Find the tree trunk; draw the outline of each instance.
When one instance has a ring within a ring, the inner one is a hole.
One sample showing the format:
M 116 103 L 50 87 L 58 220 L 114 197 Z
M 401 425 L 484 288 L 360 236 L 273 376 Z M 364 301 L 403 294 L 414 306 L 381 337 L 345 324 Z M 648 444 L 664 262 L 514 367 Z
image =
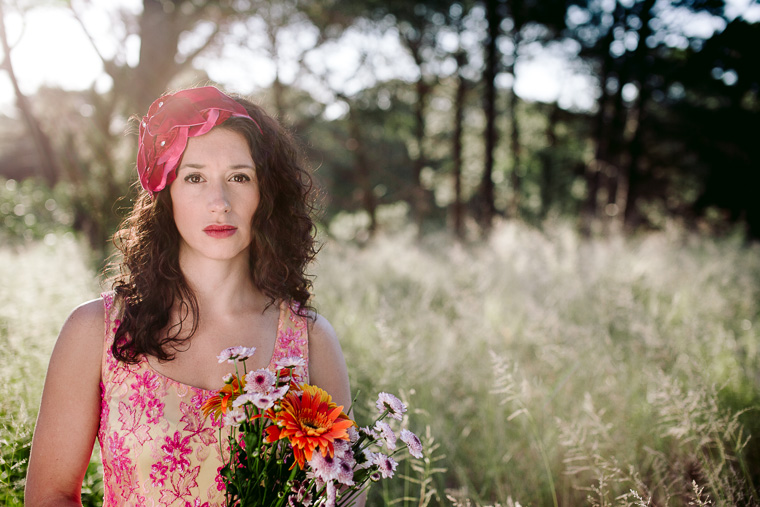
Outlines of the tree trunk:
M 135 82 L 140 84 L 134 88 L 133 105 L 136 110 L 144 114 L 152 102 L 165 91 L 171 78 L 177 73 L 178 65 L 175 60 L 181 29 L 177 18 L 181 15 L 177 12 L 168 12 L 164 8 L 164 4 L 170 5 L 160 0 L 143 0 L 143 11 L 139 19 L 140 47 L 139 64 L 135 69 Z
M 416 64 L 419 72 L 419 77 L 415 85 L 416 99 L 414 106 L 414 115 L 415 123 L 414 132 L 417 152 L 412 162 L 413 166 L 413 187 L 411 195 L 411 207 L 413 218 L 419 232 L 421 232 L 425 218 L 429 213 L 431 196 L 423 187 L 421 179 L 421 173 L 427 162 L 424 148 L 426 128 L 426 107 L 431 88 L 425 80 L 423 69 L 424 58 L 422 54 L 422 46 L 420 41 L 406 37 L 405 41 Z
M 635 60 L 635 67 L 638 71 L 639 93 L 637 100 L 637 115 L 634 133 L 630 143 L 629 152 L 629 163 L 627 167 L 627 188 L 624 215 L 624 225 L 630 229 L 636 226 L 639 219 L 636 206 L 639 193 L 640 182 L 642 178 L 641 157 L 643 153 L 642 124 L 645 119 L 647 106 L 651 93 L 647 80 L 649 66 L 647 62 L 648 49 L 645 42 L 652 32 L 649 23 L 653 15 L 652 10 L 656 0 L 644 0 L 640 17 L 641 21 L 641 27 L 639 33 L 639 42 L 634 56 Z
M 559 114 L 560 108 L 555 101 L 551 106 L 551 108 L 546 129 L 547 147 L 542 158 L 541 206 L 541 217 L 546 218 L 553 204 L 554 190 L 555 166 L 553 152 L 556 148 L 557 144 L 557 140 L 556 125 L 559 120 Z
M 485 137 L 485 160 L 480 193 L 481 203 L 479 216 L 482 227 L 487 231 L 491 228 L 495 211 L 493 173 L 494 165 L 494 155 L 496 144 L 496 136 L 495 80 L 498 68 L 499 52 L 496 44 L 499 33 L 501 18 L 498 7 L 498 0 L 486 0 L 486 16 L 488 24 L 488 35 L 486 45 L 486 63 L 483 76 L 484 84 L 484 113 L 486 118 Z
M 453 171 L 455 194 L 453 209 L 454 234 L 460 239 L 464 237 L 463 223 L 464 219 L 463 215 L 464 209 L 462 198 L 462 149 L 464 116 L 465 100 L 467 88 L 467 80 L 459 71 L 455 99 L 454 133 L 453 142 Z M 465 57 L 465 53 L 461 51 L 456 54 L 457 65 L 460 69 L 464 65 Z
M 520 212 L 521 188 L 521 151 L 519 121 L 517 113 L 518 103 L 518 98 L 515 92 L 516 76 L 516 64 L 518 56 L 518 50 L 521 39 L 521 34 L 522 24 L 518 22 L 518 16 L 513 8 L 513 17 L 515 25 L 513 31 L 513 48 L 511 64 L 507 70 L 513 77 L 509 95 L 509 114 L 511 130 L 510 133 L 510 149 L 512 161 L 510 181 L 512 189 L 512 194 L 509 207 L 509 215 L 514 218 L 519 218 Z
M 590 233 L 592 223 L 599 215 L 600 190 L 609 173 L 612 155 L 612 143 L 611 138 L 616 135 L 612 127 L 615 118 L 619 113 L 618 102 L 612 100 L 612 96 L 607 90 L 608 84 L 614 75 L 614 60 L 609 48 L 614 41 L 614 28 L 619 24 L 617 20 L 609 29 L 599 46 L 603 56 L 602 58 L 600 82 L 601 94 L 595 121 L 594 133 L 595 151 L 594 158 L 586 168 L 586 180 L 587 194 L 582 216 L 582 231 L 586 234 Z M 622 88 L 622 83 L 619 78 L 618 86 Z
M 11 48 L 9 44 L 5 27 L 5 14 L 2 2 L 0 2 L 0 40 L 4 54 L 3 66 L 6 70 L 13 87 L 16 98 L 17 106 L 22 114 L 27 127 L 41 158 L 41 162 L 38 166 L 38 175 L 49 183 L 51 187 L 57 182 L 60 175 L 60 168 L 56 158 L 49 138 L 42 129 L 32 110 L 27 98 L 20 89 L 10 56 Z
M 355 108 L 351 108 L 349 115 L 349 131 L 352 138 L 356 141 L 354 151 L 354 168 L 356 172 L 359 186 L 361 190 L 362 205 L 364 209 L 368 214 L 370 219 L 369 232 L 370 237 L 377 231 L 377 219 L 376 215 L 377 203 L 373 190 L 371 182 L 371 169 L 366 152 L 366 146 L 360 120 L 356 112 Z

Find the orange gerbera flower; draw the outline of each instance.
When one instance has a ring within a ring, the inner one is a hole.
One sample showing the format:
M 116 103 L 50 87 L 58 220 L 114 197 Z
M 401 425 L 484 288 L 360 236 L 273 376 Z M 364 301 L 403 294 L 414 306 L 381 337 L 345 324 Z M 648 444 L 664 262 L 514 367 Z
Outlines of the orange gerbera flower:
M 206 418 L 212 411 L 217 419 L 224 415 L 231 406 L 233 401 L 242 393 L 245 385 L 245 379 L 240 379 L 236 376 L 233 376 L 232 381 L 226 384 L 213 396 L 204 402 L 201 408 Z
M 319 449 L 324 457 L 334 455 L 333 441 L 341 439 L 349 440 L 347 429 L 355 424 L 343 411 L 343 407 L 335 404 L 327 392 L 318 387 L 302 383 L 299 387 L 302 391 L 300 395 L 292 391 L 288 392 L 280 403 L 280 411 L 268 410 L 267 415 L 274 423 L 266 428 L 267 434 L 266 440 L 268 443 L 287 438 L 293 447 L 294 458 L 300 467 L 304 468 L 304 460 L 310 460 L 315 449 Z

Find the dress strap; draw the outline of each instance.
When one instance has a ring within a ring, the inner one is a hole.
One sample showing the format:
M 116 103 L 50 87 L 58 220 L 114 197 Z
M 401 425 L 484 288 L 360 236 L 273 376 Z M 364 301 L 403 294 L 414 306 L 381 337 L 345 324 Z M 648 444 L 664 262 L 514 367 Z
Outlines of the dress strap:
M 282 302 L 280 305 L 280 316 L 278 326 L 277 338 L 275 344 L 271 365 L 275 365 L 277 361 L 290 357 L 299 357 L 304 360 L 305 366 L 300 373 L 305 382 L 309 381 L 308 367 L 309 357 L 308 330 L 308 317 L 299 314 L 299 308 L 297 303 Z
M 120 318 L 121 316 L 122 306 L 114 291 L 108 291 L 101 294 L 103 301 L 105 313 L 105 329 L 103 355 L 101 361 L 101 379 L 110 364 L 115 363 L 111 348 L 114 340 L 116 331 L 121 323 Z

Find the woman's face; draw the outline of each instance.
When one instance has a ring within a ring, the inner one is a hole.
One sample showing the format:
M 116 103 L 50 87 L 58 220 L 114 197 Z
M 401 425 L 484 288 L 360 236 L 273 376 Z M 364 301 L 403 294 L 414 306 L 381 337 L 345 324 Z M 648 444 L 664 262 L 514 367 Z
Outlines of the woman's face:
M 258 205 L 260 197 L 255 167 L 248 144 L 242 135 L 232 130 L 216 127 L 204 135 L 190 138 L 177 171 L 177 176 L 170 187 L 175 222 L 181 238 L 180 259 L 198 257 L 219 260 L 229 260 L 241 256 L 247 257 L 252 238 L 251 229 L 252 219 Z

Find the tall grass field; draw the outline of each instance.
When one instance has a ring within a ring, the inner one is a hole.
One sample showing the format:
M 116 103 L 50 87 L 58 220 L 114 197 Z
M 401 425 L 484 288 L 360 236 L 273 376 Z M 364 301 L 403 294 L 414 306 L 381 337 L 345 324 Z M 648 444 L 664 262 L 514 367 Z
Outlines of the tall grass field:
M 583 239 L 572 227 L 558 224 L 539 229 L 511 222 L 498 227 L 487 242 L 463 245 L 444 235 L 420 239 L 402 234 L 380 237 L 363 246 L 327 240 L 315 266 L 315 307 L 336 327 L 347 360 L 354 393 L 359 393 L 355 411 L 361 425 L 368 421 L 378 391 L 397 393 L 410 407 L 406 424 L 422 438 L 426 454 L 424 461 L 405 460 L 393 480 L 372 485 L 368 505 L 637 506 L 760 505 L 760 249 L 735 238 L 709 239 L 675 229 L 638 236 Z M 74 240 L 61 237 L 55 242 L 0 248 L 0 442 L 0 505 L 21 505 L 29 443 L 48 359 L 58 330 L 72 308 L 99 293 L 98 276 L 84 259 L 88 256 Z M 85 482 L 85 505 L 100 505 L 97 451 Z

